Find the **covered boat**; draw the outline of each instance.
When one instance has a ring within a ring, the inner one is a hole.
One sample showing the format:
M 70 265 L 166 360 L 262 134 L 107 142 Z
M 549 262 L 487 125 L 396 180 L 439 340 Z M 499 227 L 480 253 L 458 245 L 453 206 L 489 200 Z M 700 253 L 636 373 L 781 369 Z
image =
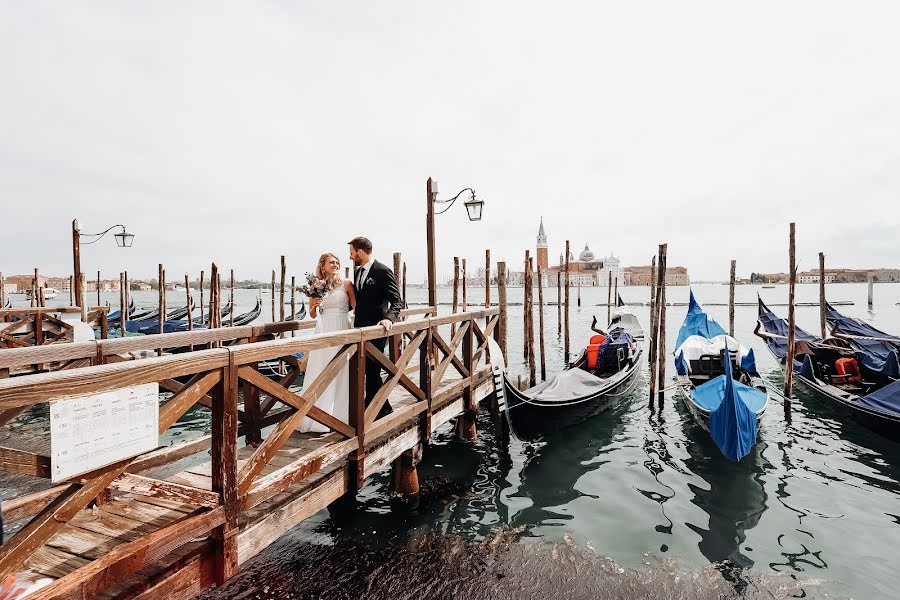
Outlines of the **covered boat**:
M 795 337 L 794 377 L 819 397 L 843 410 L 862 424 L 894 440 L 900 440 L 900 381 L 897 376 L 898 369 L 896 347 L 888 340 L 892 337 L 859 320 L 843 316 L 828 305 L 826 315 L 836 336 L 824 339 L 796 328 Z M 769 350 L 783 366 L 786 360 L 788 323 L 773 313 L 760 299 L 758 323 L 755 333 L 764 339 Z M 877 340 L 865 338 L 881 338 L 884 343 L 871 344 Z M 877 335 L 861 335 L 870 332 Z
M 753 351 L 743 346 L 735 339 L 727 335 L 723 328 L 700 307 L 691 291 L 688 311 L 679 333 L 675 353 L 676 379 L 679 392 L 687 408 L 702 427 L 707 430 L 725 457 L 735 462 L 739 461 L 751 451 L 756 442 L 760 420 L 768 404 L 768 391 L 757 371 Z
M 505 412 L 512 428 L 518 436 L 529 437 L 556 430 L 579 423 L 607 409 L 629 394 L 635 387 L 640 369 L 644 334 L 637 320 L 627 307 L 619 306 L 613 310 L 607 334 L 592 336 L 591 342 L 572 364 L 552 378 L 526 390 L 520 390 L 504 375 Z

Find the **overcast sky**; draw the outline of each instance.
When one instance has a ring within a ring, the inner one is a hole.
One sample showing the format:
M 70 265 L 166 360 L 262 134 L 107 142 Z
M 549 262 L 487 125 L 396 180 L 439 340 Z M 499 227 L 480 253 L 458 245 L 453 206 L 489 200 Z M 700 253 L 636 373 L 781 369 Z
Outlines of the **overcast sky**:
M 821 249 L 834 267 L 900 266 L 900 2 L 880 2 L 459 2 L 54 2 L 0 0 L 0 271 L 67 275 L 71 269 L 69 223 L 77 216 L 91 232 L 122 222 L 137 236 L 132 250 L 118 250 L 111 238 L 83 249 L 83 269 L 115 276 L 125 267 L 137 277 L 154 275 L 160 261 L 176 276 L 206 268 L 212 260 L 244 277 L 265 278 L 285 253 L 290 272 L 302 275 L 324 250 L 335 250 L 346 264 L 346 240 L 361 233 L 373 239 L 377 256 L 390 265 L 392 252 L 402 251 L 413 282 L 425 276 L 425 179 L 435 177 L 443 197 L 471 185 L 486 202 L 483 222 L 469 223 L 460 204 L 437 219 L 438 265 L 443 279 L 456 254 L 482 266 L 484 249 L 518 266 L 543 214 L 554 261 L 568 237 L 577 253 L 587 241 L 598 256 L 614 252 L 627 265 L 648 263 L 659 241 L 669 242 L 669 265 L 687 265 L 693 278 L 727 279 L 729 258 L 738 259 L 738 272 L 786 270 L 788 222 L 797 220 L 800 269 L 814 267 Z

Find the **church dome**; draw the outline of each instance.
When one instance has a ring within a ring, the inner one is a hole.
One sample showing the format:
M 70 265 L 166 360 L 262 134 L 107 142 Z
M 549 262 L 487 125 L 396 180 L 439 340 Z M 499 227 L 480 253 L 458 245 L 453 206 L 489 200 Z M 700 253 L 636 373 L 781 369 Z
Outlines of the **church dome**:
M 584 250 L 579 254 L 579 260 L 583 262 L 588 262 L 593 261 L 595 257 L 593 253 L 589 248 L 586 243 Z

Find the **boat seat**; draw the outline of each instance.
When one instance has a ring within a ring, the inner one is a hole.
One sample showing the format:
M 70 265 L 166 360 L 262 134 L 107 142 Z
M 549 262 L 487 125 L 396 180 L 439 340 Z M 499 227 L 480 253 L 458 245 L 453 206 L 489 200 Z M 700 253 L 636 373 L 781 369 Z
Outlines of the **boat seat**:
M 588 345 L 586 349 L 587 357 L 587 367 L 590 369 L 595 369 L 597 365 L 600 346 L 606 341 L 607 337 L 599 334 L 591 337 Z

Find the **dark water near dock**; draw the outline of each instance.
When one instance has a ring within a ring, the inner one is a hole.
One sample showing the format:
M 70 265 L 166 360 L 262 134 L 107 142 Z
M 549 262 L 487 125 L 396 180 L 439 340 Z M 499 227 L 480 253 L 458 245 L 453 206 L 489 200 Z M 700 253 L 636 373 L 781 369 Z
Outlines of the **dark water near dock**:
M 537 441 L 505 440 L 486 410 L 479 417 L 479 442 L 471 446 L 456 444 L 445 430 L 427 450 L 420 471 L 427 494 L 416 513 L 391 512 L 386 473 L 371 480 L 361 492 L 359 510 L 336 518 L 322 511 L 257 556 L 224 588 L 208 592 L 203 598 L 543 598 L 894 598 L 895 550 L 900 547 L 900 446 L 857 424 L 797 387 L 791 424 L 786 424 L 780 404 L 773 403 L 764 418 L 758 447 L 738 465 L 728 462 L 673 395 L 660 407 L 648 401 L 645 377 L 631 397 L 610 411 L 579 426 Z M 885 331 L 900 333 L 900 285 L 877 285 L 874 316 L 865 309 L 866 285 L 829 285 L 829 299 L 856 301 L 840 311 L 871 320 Z M 606 322 L 606 288 L 582 288 L 582 309 L 572 307 L 572 352 L 587 341 L 592 314 Z M 740 306 L 736 312 L 737 339 L 755 349 L 759 367 L 774 388 L 781 387 L 781 375 L 761 341 L 752 334 L 757 309 Z M 510 308 L 509 360 L 514 370 L 522 370 L 522 306 Z M 558 370 L 563 362 L 554 306 L 546 309 L 548 372 Z M 787 287 L 738 286 L 738 302 L 754 302 L 758 291 L 772 304 L 786 301 Z M 702 285 L 693 288 L 701 304 L 727 303 L 728 286 Z M 668 348 L 670 354 L 686 308 L 675 306 L 668 309 Z M 818 308 L 799 308 L 798 325 L 812 332 L 818 331 Z M 186 437 L 205 429 L 204 413 L 193 413 L 176 434 Z M 623 288 L 625 301 L 647 301 L 650 291 L 645 288 Z M 799 301 L 817 301 L 817 285 L 798 285 Z M 670 302 L 687 302 L 687 288 L 668 288 Z M 709 312 L 727 327 L 727 306 L 710 306 Z M 637 316 L 646 326 L 650 309 L 635 306 Z M 251 309 L 254 295 L 241 296 L 241 310 Z M 410 289 L 410 300 L 425 299 L 425 289 Z M 470 289 L 470 300 L 483 302 L 483 289 Z M 510 290 L 510 302 L 521 301 L 522 288 Z M 555 301 L 555 288 L 544 295 Z

